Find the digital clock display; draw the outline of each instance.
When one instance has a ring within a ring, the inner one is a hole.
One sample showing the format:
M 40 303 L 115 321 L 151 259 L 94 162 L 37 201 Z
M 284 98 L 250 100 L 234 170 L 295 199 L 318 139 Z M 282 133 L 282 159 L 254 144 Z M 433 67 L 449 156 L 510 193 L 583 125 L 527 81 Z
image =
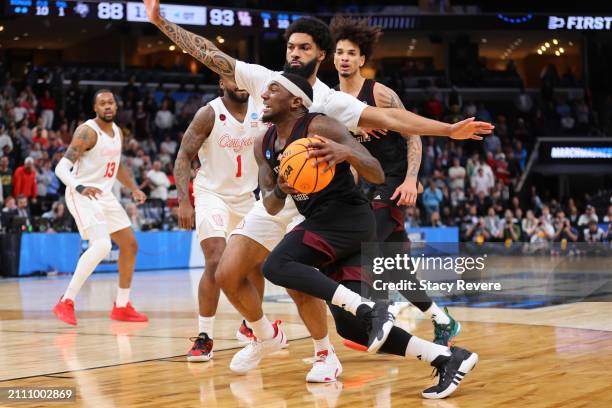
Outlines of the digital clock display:
M 160 4 L 160 11 L 163 16 L 172 22 L 183 25 L 235 27 L 251 27 L 267 29 L 286 29 L 292 21 L 299 19 L 302 15 L 279 12 L 252 10 L 239 10 L 226 8 L 173 4 Z M 89 2 L 70 0 L 6 0 L 8 4 L 7 11 L 14 16 L 24 15 L 46 17 L 70 17 L 91 18 L 101 20 L 112 20 L 144 23 L 148 22 L 143 2 L 129 2 L 125 3 L 113 2 Z

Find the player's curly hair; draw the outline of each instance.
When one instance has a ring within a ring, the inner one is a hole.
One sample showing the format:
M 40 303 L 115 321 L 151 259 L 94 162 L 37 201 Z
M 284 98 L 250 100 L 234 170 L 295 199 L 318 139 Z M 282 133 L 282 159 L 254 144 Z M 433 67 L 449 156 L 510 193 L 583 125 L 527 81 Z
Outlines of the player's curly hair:
M 329 56 L 333 49 L 333 45 L 331 33 L 328 25 L 321 20 L 313 17 L 303 17 L 294 21 L 286 30 L 284 34 L 284 38 L 287 42 L 293 33 L 304 33 L 310 35 L 317 46 L 326 52 L 326 57 Z
M 331 32 L 334 39 L 334 44 L 341 40 L 347 40 L 352 42 L 358 46 L 362 55 L 364 55 L 366 60 L 372 55 L 375 46 L 382 34 L 382 29 L 378 26 L 370 26 L 367 18 L 361 19 L 357 19 L 346 16 L 337 16 L 332 19 L 330 26 Z

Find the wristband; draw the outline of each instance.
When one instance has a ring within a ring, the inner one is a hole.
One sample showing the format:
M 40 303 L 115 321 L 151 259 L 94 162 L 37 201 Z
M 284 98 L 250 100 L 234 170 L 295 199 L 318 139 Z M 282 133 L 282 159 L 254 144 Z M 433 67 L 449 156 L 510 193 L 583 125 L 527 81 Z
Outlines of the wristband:
M 278 199 L 282 200 L 286 199 L 287 195 L 286 193 L 281 190 L 278 184 L 277 184 L 274 189 L 274 194 Z
M 80 194 L 83 192 L 86 187 L 82 185 L 77 185 L 75 188 L 76 191 Z

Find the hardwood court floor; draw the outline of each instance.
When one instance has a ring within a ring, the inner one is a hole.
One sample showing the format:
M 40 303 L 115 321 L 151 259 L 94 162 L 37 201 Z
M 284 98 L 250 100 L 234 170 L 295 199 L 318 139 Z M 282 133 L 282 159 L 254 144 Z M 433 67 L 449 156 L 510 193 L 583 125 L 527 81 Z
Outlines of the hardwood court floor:
M 138 273 L 135 278 L 133 300 L 136 307 L 148 313 L 151 320 L 148 324 L 115 323 L 107 319 L 115 288 L 115 275 L 96 276 L 87 284 L 77 302 L 78 327 L 74 328 L 56 321 L 50 311 L 68 281 L 64 278 L 0 281 L 0 387 L 20 386 L 39 387 L 77 387 L 77 401 L 70 406 L 100 407 L 413 407 L 611 407 L 612 399 L 609 365 L 612 361 L 612 308 L 610 303 L 582 303 L 526 310 L 453 308 L 451 312 L 462 321 L 463 330 L 457 344 L 477 352 L 481 358 L 474 372 L 468 375 L 457 392 L 446 400 L 430 401 L 420 398 L 420 391 L 432 383 L 430 367 L 421 361 L 390 356 L 370 355 L 345 348 L 336 334 L 333 340 L 344 367 L 344 373 L 338 382 L 330 384 L 307 384 L 304 378 L 311 364 L 312 346 L 292 304 L 286 303 L 282 288 L 268 287 L 265 308 L 270 317 L 283 319 L 283 326 L 292 340 L 288 348 L 263 361 L 260 368 L 243 377 L 233 374 L 227 366 L 238 345 L 233 336 L 240 318 L 226 300 L 222 298 L 217 319 L 215 359 L 208 363 L 187 363 L 183 356 L 190 344 L 187 338 L 197 331 L 194 293 L 199 271 L 170 272 Z M 415 309 L 407 309 L 401 314 L 400 325 L 417 335 L 429 339 L 432 335 L 431 323 L 419 319 Z M 31 407 L 65 406 L 69 404 L 8 404 L 0 402 L 0 406 Z

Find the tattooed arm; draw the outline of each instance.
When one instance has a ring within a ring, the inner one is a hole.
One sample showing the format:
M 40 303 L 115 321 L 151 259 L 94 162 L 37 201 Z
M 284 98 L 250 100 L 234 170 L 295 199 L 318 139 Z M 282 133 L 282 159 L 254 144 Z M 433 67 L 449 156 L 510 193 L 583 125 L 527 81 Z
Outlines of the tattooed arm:
M 160 4 L 159 0 L 143 0 L 145 5 L 147 15 L 150 22 L 154 24 L 172 41 L 183 50 L 187 52 L 206 66 L 213 71 L 224 76 L 233 77 L 235 68 L 236 60 L 218 49 L 213 42 L 203 37 L 190 32 L 171 22 L 160 15 Z
M 174 171 L 175 181 L 179 203 L 179 227 L 186 229 L 192 229 L 195 223 L 194 210 L 189 195 L 189 183 L 191 176 L 191 164 L 193 159 L 213 128 L 215 117 L 213 108 L 209 105 L 199 109 L 182 138 L 174 167 Z
M 71 175 L 71 170 L 74 165 L 86 151 L 94 147 L 97 141 L 97 134 L 93 129 L 85 125 L 81 125 L 76 129 L 70 144 L 63 157 L 56 166 L 56 174 L 61 181 L 65 184 L 68 189 L 75 190 L 79 193 L 86 196 L 91 199 L 96 197 L 102 191 L 94 187 L 90 187 L 79 185 L 77 180 Z
M 396 189 L 391 199 L 393 200 L 399 196 L 398 205 L 415 205 L 418 191 L 417 186 L 419 168 L 420 168 L 422 153 L 422 143 L 419 135 L 402 135 L 406 139 L 407 147 L 407 170 L 404 182 Z M 377 106 L 384 108 L 393 108 L 406 109 L 398 95 L 391 89 L 377 82 L 374 89 L 374 95 Z

